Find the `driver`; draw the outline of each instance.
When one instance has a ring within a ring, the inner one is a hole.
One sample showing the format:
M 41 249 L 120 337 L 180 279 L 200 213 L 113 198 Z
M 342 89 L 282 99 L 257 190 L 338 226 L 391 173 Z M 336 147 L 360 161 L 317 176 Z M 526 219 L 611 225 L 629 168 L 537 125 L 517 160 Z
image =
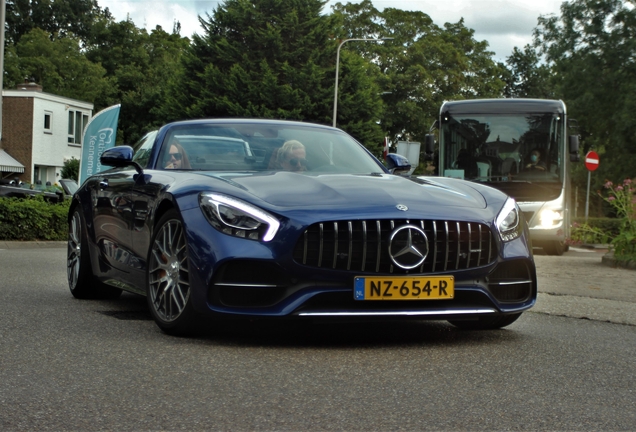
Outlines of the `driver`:
M 166 162 L 165 169 L 191 169 L 191 164 L 190 166 L 189 160 L 185 151 L 178 141 L 174 140 L 172 143 L 166 156 Z

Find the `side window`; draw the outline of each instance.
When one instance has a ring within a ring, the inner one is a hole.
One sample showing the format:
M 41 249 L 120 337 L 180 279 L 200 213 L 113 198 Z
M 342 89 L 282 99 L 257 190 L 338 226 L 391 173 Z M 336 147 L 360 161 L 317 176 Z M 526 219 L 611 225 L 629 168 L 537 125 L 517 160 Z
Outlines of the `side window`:
M 134 152 L 133 161 L 137 162 L 142 168 L 146 168 L 149 160 L 151 151 L 153 147 L 155 140 L 158 131 L 151 131 L 144 136 L 141 140 L 136 143 L 133 147 Z
M 70 144 L 82 145 L 82 134 L 89 120 L 89 116 L 85 114 L 80 111 L 68 110 L 68 137 L 67 141 Z
M 53 113 L 49 111 L 45 111 L 44 114 L 44 132 L 49 134 L 52 133 L 51 122 L 52 124 L 52 117 Z

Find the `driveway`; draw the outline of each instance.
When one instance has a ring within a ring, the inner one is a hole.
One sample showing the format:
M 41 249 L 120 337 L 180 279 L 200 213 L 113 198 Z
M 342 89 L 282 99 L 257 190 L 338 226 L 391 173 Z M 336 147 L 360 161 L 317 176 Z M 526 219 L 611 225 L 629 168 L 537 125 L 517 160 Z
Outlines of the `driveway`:
M 535 259 L 537 267 L 539 294 L 536 306 L 532 308 L 531 312 L 604 321 L 621 324 L 636 325 L 636 270 L 614 268 L 602 263 L 602 257 L 608 251 L 604 249 L 572 248 L 562 256 L 547 256 L 536 250 Z

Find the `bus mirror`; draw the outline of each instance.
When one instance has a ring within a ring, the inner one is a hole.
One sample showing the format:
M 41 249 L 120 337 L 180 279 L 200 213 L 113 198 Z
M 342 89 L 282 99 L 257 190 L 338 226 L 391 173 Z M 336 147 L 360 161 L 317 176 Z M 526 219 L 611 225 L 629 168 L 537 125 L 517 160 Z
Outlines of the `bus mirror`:
M 578 162 L 579 160 L 579 137 L 576 135 L 570 135 L 569 138 L 569 145 L 570 161 L 574 162 Z
M 579 137 L 576 135 L 570 135 L 569 138 L 569 150 L 570 154 L 574 154 L 574 153 L 578 154 L 579 148 Z
M 433 158 L 435 147 L 435 136 L 431 134 L 427 134 L 426 136 L 425 134 L 425 159 L 428 160 L 433 160 Z

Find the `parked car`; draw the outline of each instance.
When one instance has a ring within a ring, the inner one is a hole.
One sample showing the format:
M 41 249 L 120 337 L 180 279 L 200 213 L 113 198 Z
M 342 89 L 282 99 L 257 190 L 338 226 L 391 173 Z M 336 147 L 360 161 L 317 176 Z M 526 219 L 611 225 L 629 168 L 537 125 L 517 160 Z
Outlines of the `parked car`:
M 59 187 L 48 184 L 34 184 L 24 183 L 18 180 L 6 180 L 0 181 L 0 197 L 6 197 L 23 198 L 31 196 L 42 195 L 45 200 L 52 202 L 59 202 L 71 197 L 78 187 L 76 181 L 69 179 L 64 179 L 59 181 Z
M 447 320 L 458 327 L 476 329 L 499 328 L 510 324 L 535 303 L 537 288 L 536 272 L 525 222 L 515 201 L 496 189 L 457 179 L 433 177 L 404 177 L 396 174 L 410 170 L 408 160 L 389 154 L 387 168 L 347 133 L 331 127 L 288 121 L 215 119 L 171 123 L 147 135 L 135 147 L 119 146 L 104 151 L 100 162 L 113 168 L 89 178 L 75 193 L 70 207 L 67 268 L 70 291 L 77 298 L 115 298 L 124 290 L 147 296 L 148 306 L 159 328 L 170 334 L 186 334 L 198 326 L 200 316 L 318 319 L 331 317 L 369 319 L 399 318 Z M 227 142 L 245 142 L 240 158 L 215 156 Z M 177 159 L 190 166 L 169 169 Z

